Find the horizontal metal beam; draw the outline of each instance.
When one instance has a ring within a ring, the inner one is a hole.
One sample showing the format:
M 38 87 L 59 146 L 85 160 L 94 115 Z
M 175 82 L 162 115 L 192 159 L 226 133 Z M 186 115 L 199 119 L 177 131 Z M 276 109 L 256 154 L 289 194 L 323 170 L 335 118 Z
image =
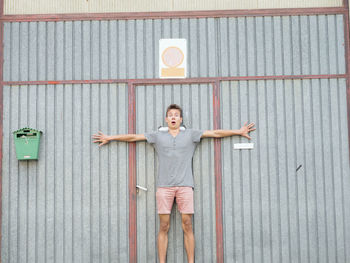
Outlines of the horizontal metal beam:
M 265 76 L 243 76 L 221 77 L 203 77 L 197 78 L 175 79 L 107 79 L 85 80 L 74 80 L 40 81 L 0 81 L 0 85 L 8 86 L 29 85 L 55 85 L 78 84 L 98 84 L 121 83 L 126 83 L 134 85 L 154 85 L 171 84 L 210 83 L 214 83 L 218 81 L 232 81 L 265 80 L 276 80 L 299 79 L 328 79 L 347 78 L 347 74 L 327 74 L 323 75 L 287 75 Z
M 30 14 L 8 15 L 4 15 L 0 17 L 0 21 L 9 22 L 19 22 L 42 21 L 59 21 L 92 20 L 119 20 L 142 19 L 152 19 L 175 18 L 200 18 L 233 17 L 256 16 L 278 16 L 301 15 L 311 15 L 334 14 L 344 14 L 348 11 L 346 7 L 316 7 L 314 8 L 297 8 L 263 9 L 253 9 L 231 10 L 221 10 L 199 11 L 183 11 L 161 12 L 129 12 L 107 13 L 83 13 L 61 14 Z

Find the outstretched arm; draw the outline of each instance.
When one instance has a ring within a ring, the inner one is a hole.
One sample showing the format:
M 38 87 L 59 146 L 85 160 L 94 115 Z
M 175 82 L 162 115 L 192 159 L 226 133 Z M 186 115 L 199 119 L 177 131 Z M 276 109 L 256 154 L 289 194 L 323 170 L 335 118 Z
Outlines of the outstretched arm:
M 94 134 L 92 137 L 92 138 L 97 140 L 93 141 L 95 143 L 100 143 L 99 146 L 109 143 L 109 141 L 115 140 L 119 141 L 128 142 L 133 142 L 146 140 L 146 136 L 145 138 L 144 134 L 131 134 L 115 135 L 109 136 L 104 134 L 100 131 L 99 130 L 98 134 Z
M 251 137 L 247 134 L 250 134 L 248 133 L 257 129 L 252 127 L 256 124 L 252 123 L 251 123 L 247 125 L 247 121 L 242 128 L 238 130 L 210 130 L 204 131 L 204 132 L 201 137 L 202 138 L 207 138 L 211 137 L 216 138 L 228 137 L 229 136 L 238 135 L 251 139 Z

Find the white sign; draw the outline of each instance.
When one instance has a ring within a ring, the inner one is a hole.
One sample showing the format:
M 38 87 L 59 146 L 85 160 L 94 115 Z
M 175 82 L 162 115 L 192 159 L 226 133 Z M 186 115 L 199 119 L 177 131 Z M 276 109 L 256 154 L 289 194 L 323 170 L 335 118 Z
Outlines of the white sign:
M 254 143 L 235 143 L 234 145 L 234 149 L 253 149 L 254 147 Z
M 187 74 L 187 50 L 186 39 L 159 39 L 159 74 L 160 78 L 186 78 Z

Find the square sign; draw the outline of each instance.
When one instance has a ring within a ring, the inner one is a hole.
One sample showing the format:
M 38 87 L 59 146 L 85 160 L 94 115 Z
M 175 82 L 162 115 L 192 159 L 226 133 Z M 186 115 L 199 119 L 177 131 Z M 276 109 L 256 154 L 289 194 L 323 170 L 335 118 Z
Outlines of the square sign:
M 186 39 L 159 39 L 159 74 L 160 78 L 186 78 L 187 74 L 187 50 Z

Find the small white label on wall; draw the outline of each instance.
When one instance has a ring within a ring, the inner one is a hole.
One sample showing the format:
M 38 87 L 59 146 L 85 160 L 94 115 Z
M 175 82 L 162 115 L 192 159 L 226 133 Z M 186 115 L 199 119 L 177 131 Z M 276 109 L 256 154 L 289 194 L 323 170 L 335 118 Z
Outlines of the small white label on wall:
M 160 78 L 187 78 L 187 50 L 186 39 L 159 39 L 159 74 Z
M 254 147 L 254 143 L 235 143 L 234 145 L 234 149 L 253 149 Z

